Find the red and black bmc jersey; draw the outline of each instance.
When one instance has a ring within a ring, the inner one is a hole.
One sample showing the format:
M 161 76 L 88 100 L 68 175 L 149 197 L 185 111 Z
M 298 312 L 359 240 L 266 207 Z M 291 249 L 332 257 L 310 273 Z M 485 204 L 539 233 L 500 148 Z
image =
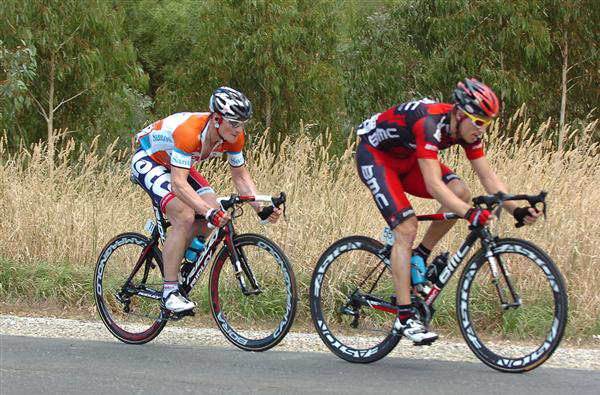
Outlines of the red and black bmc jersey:
M 382 113 L 376 114 L 362 123 L 357 131 L 363 142 L 380 151 L 386 152 L 402 158 L 412 157 L 437 159 L 437 152 L 456 144 L 460 144 L 465 150 L 467 157 L 471 160 L 484 156 L 482 140 L 469 144 L 463 141 L 455 140 L 450 137 L 450 111 L 454 108 L 451 104 L 435 102 L 427 98 L 400 104 L 389 109 Z

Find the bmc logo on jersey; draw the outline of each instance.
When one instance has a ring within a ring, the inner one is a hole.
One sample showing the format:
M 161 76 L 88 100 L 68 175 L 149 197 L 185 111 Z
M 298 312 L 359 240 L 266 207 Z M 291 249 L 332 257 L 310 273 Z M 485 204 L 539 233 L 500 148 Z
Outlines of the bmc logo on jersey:
M 400 136 L 396 128 L 376 128 L 367 137 L 370 144 L 374 147 L 376 147 L 384 141 L 395 138 L 399 138 Z

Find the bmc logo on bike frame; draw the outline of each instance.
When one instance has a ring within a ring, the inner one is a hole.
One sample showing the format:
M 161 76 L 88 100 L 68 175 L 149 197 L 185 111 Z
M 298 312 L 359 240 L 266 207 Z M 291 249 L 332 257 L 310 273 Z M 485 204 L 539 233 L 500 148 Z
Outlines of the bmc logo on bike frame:
M 440 275 L 438 280 L 441 285 L 445 285 L 446 283 L 467 254 L 471 247 L 468 245 L 463 245 L 461 249 L 460 249 L 454 254 L 449 262 Z

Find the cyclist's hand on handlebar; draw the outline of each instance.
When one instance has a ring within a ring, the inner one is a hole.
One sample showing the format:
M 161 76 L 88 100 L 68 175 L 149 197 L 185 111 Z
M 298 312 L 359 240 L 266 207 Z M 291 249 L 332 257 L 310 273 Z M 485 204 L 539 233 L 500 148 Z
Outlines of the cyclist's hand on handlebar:
M 480 208 L 470 208 L 466 213 L 464 217 L 474 226 L 476 227 L 484 225 L 487 222 L 491 215 L 491 213 L 489 210 Z
M 260 218 L 259 222 L 262 224 L 271 223 L 276 223 L 280 217 L 283 212 L 283 210 L 279 208 L 273 206 L 269 206 L 267 207 L 263 207 L 257 214 Z M 268 217 L 265 218 L 265 217 L 268 213 Z
M 512 214 L 517 221 L 517 225 L 524 225 L 522 224 L 530 225 L 534 223 L 541 214 L 541 212 L 534 207 L 529 206 L 527 207 L 516 207 Z
M 221 227 L 225 225 L 231 218 L 229 213 L 219 208 L 220 209 L 211 208 L 213 209 L 208 210 L 205 216 L 209 223 L 216 227 Z

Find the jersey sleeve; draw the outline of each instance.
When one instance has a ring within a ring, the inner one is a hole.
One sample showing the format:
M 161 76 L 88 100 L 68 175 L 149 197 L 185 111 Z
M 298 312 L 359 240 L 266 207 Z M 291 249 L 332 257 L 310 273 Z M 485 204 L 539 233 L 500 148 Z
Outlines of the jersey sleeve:
M 413 125 L 413 132 L 415 136 L 416 148 L 416 154 L 417 158 L 430 159 L 438 159 L 437 153 L 440 149 L 441 137 L 441 132 L 438 128 L 434 119 L 430 117 L 422 117 Z
M 173 133 L 174 147 L 171 156 L 171 166 L 188 169 L 191 168 L 192 162 L 192 155 L 198 145 L 198 131 L 191 125 L 186 122 L 177 127 Z
M 223 146 L 224 150 L 227 154 L 229 164 L 233 167 L 239 167 L 245 164 L 245 160 L 243 154 L 244 139 L 244 135 L 242 132 L 234 143 L 230 143 L 226 142 Z
M 470 160 L 474 160 L 480 158 L 484 156 L 483 142 L 484 141 L 480 140 L 470 144 L 461 144 L 465 152 L 468 159 Z

